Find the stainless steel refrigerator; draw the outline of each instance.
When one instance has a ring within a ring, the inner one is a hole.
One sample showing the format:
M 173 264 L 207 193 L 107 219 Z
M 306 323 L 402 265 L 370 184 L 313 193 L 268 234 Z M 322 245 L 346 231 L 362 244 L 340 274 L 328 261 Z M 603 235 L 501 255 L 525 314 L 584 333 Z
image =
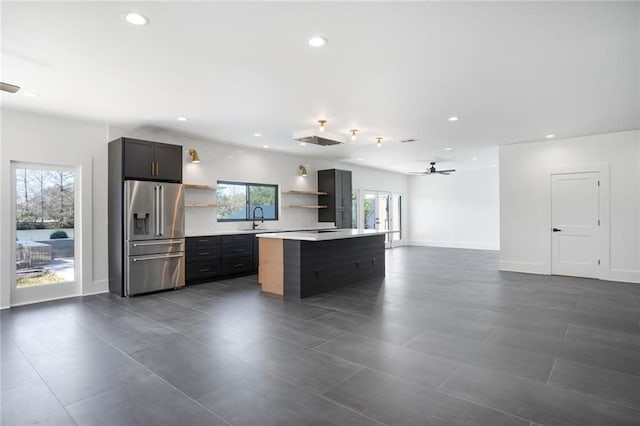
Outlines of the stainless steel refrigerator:
M 177 183 L 127 180 L 123 182 L 124 187 L 123 220 L 124 246 L 123 295 L 128 296 L 166 289 L 181 287 L 185 285 L 184 236 L 184 198 L 182 185 Z

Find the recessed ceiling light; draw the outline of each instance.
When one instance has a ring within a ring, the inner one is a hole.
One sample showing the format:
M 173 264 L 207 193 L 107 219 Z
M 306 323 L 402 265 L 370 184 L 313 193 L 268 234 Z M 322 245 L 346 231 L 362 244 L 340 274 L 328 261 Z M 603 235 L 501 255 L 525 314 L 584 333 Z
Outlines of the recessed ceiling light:
M 263 145 L 263 148 L 268 149 L 269 147 L 269 145 Z
M 447 151 L 451 151 L 452 149 L 452 147 L 445 147 L 444 150 Z
M 145 25 L 149 23 L 149 19 L 145 16 L 136 12 L 126 12 L 123 16 L 125 20 L 129 23 L 133 25 L 141 26 Z
M 184 122 L 189 120 L 185 117 L 177 117 L 178 122 L 179 121 L 180 121 Z
M 459 117 L 455 116 L 450 116 L 447 121 L 454 122 L 459 120 Z
M 321 47 L 325 45 L 328 41 L 326 38 L 319 36 L 313 36 L 308 40 L 308 44 L 313 47 Z
M 32 98 L 39 97 L 39 94 L 32 92 L 22 92 L 23 96 L 30 97 L 34 97 Z
M 547 134 L 545 137 L 548 139 L 550 139 L 555 137 L 555 134 Z
M 258 132 L 254 132 L 256 133 L 253 133 L 253 136 L 257 137 L 261 137 L 262 135 L 262 134 Z
M 358 161 L 363 161 L 363 158 L 357 158 Z
M 300 142 L 299 146 L 300 145 L 301 146 L 305 146 L 308 144 L 305 142 Z
M 471 159 L 475 161 L 476 160 L 478 160 L 478 157 L 472 157 Z

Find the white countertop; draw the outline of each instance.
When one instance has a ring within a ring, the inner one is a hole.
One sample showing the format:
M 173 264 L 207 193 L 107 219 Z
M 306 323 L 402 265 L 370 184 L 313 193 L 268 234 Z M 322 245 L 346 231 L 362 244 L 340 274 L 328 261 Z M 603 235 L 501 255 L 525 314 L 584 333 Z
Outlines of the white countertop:
M 390 231 L 385 231 L 354 229 L 336 229 L 325 232 L 319 232 L 311 231 L 276 233 L 266 233 L 257 235 L 258 238 L 284 239 L 291 240 L 318 241 L 323 241 L 339 239 L 362 237 L 376 235 L 380 235 L 388 233 Z
M 215 236 L 222 235 L 245 234 L 279 233 L 283 233 L 297 231 L 309 231 L 320 230 L 337 229 L 332 225 L 319 225 L 315 226 L 288 228 L 283 228 L 271 229 L 257 227 L 255 230 L 249 229 L 229 230 L 213 231 L 200 230 L 187 233 L 187 237 Z

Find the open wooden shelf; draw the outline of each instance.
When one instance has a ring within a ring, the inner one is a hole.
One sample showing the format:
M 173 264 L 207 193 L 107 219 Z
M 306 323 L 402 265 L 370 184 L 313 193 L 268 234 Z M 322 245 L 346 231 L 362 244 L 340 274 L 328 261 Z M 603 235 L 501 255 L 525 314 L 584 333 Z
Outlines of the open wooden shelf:
M 320 209 L 327 208 L 327 206 L 325 205 L 289 205 L 290 208 L 299 208 L 316 209 Z
M 198 184 L 183 184 L 184 187 L 188 189 L 199 189 L 210 190 L 214 190 L 217 188 L 208 185 Z
M 282 192 L 285 194 L 294 194 L 313 195 L 327 195 L 327 193 L 325 192 L 312 191 L 292 190 Z

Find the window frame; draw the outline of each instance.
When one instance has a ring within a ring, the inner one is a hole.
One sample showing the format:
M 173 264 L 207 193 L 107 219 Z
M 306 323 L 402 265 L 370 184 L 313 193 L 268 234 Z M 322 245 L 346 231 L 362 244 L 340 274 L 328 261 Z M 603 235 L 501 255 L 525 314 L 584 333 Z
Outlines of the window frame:
M 250 210 L 251 202 L 251 187 L 266 187 L 274 189 L 274 218 L 269 218 L 265 217 L 263 221 L 275 221 L 279 220 L 279 185 L 275 184 L 271 184 L 250 182 L 229 181 L 223 180 L 218 180 L 217 183 L 218 188 L 222 184 L 242 186 L 246 186 L 245 213 L 245 218 L 231 219 L 221 218 L 217 217 L 217 222 L 249 222 L 253 221 Z

